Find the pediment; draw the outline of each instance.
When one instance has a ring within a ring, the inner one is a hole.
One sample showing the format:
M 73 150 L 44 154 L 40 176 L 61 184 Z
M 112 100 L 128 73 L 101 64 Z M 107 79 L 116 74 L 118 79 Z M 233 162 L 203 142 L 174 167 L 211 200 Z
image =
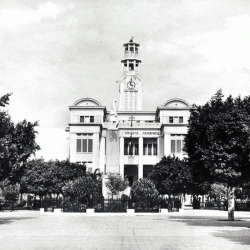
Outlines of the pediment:
M 184 100 L 182 99 L 176 99 L 178 98 L 169 100 L 162 105 L 162 107 L 171 108 L 185 108 L 190 107 L 190 104 Z
M 90 107 L 94 107 L 101 106 L 101 104 L 97 101 L 95 99 L 89 98 L 83 98 L 79 100 L 74 103 L 73 106 L 82 106 L 86 107 L 86 106 Z

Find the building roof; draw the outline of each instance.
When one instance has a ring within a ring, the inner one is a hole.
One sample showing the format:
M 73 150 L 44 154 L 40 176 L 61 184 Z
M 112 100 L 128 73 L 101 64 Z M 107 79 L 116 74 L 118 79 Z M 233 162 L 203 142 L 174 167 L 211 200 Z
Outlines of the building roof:
M 91 107 L 96 106 L 101 106 L 99 107 L 103 106 L 96 100 L 92 98 L 82 98 L 78 100 L 71 106 L 87 106 Z

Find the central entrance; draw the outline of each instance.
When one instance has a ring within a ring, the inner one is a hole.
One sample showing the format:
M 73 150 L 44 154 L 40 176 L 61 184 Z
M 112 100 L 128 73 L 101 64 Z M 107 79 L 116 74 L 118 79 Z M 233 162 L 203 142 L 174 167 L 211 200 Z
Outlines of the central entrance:
M 133 184 L 133 182 L 138 180 L 138 165 L 125 165 L 124 168 L 124 176 L 128 178 L 130 188 Z

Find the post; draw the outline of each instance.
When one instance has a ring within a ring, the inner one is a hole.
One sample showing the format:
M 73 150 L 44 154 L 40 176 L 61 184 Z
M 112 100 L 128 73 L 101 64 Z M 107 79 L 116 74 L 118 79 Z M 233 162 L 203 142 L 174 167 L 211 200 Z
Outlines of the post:
M 234 221 L 234 215 L 235 205 L 234 192 L 234 188 L 229 188 L 228 206 L 228 220 L 230 221 Z

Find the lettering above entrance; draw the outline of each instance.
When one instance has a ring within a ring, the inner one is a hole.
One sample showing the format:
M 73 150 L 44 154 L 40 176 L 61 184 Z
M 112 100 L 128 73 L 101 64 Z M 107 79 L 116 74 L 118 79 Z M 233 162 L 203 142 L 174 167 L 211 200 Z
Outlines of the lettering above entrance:
M 160 133 L 159 131 L 120 131 L 120 136 L 128 136 L 132 135 L 141 136 L 156 136 L 158 135 L 159 137 Z

